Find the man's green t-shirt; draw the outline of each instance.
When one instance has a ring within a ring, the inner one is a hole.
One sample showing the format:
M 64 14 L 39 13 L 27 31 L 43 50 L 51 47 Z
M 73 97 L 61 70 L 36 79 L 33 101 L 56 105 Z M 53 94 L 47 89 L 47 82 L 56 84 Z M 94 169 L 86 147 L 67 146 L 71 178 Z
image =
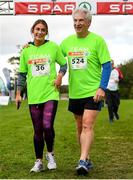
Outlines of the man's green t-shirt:
M 61 48 L 64 55 L 65 56 L 67 56 L 69 67 L 69 98 L 76 99 L 94 96 L 96 92 L 99 87 L 101 79 L 102 64 L 103 64 L 111 60 L 107 46 L 104 40 L 101 36 L 97 35 L 94 33 L 90 32 L 85 38 L 78 38 L 76 35 L 72 35 L 65 39 L 61 44 Z
M 49 100 L 59 100 L 59 91 L 55 88 L 54 84 L 54 80 L 55 80 L 57 76 L 56 69 L 56 62 L 60 65 L 62 65 L 66 64 L 66 60 L 63 55 L 58 45 L 53 42 L 49 41 L 44 44 L 40 46 L 36 47 L 38 46 L 31 45 L 27 48 L 23 49 L 20 59 L 20 67 L 19 72 L 26 73 L 27 73 L 27 82 L 28 102 L 30 104 L 36 104 L 43 103 Z

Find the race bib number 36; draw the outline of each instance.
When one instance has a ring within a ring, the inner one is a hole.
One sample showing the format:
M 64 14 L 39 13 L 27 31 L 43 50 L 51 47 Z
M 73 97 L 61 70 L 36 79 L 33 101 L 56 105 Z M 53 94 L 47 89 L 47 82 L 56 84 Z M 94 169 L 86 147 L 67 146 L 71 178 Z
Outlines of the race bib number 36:
M 73 57 L 71 60 L 71 68 L 74 69 L 85 69 L 87 66 L 87 58 L 85 57 Z
M 49 75 L 50 71 L 50 66 L 48 62 L 44 64 L 33 64 L 32 67 L 32 75 L 34 76 L 38 76 Z

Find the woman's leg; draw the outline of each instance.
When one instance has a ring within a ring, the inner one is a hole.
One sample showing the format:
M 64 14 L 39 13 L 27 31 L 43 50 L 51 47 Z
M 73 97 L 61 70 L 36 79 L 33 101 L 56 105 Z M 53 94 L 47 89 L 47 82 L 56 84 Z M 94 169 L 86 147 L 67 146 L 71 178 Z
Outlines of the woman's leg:
M 43 104 L 39 104 L 41 105 L 29 105 L 30 112 L 33 125 L 34 129 L 34 145 L 36 157 L 36 159 L 42 159 L 43 157 L 44 141 L 43 125 Z
M 53 125 L 54 125 L 54 121 L 57 109 L 58 101 L 49 101 L 47 102 L 46 102 L 44 106 L 43 117 L 43 122 L 44 136 L 47 147 L 48 154 L 47 152 L 46 157 L 47 161 L 48 159 L 48 163 L 47 165 L 48 169 L 53 170 L 51 169 L 56 169 L 56 163 L 54 157 L 54 143 L 55 133 Z
M 47 147 L 48 152 L 52 152 L 53 150 L 54 143 L 55 133 L 54 128 L 53 124 L 54 126 L 54 121 L 57 109 L 58 101 L 50 100 L 52 101 L 49 101 L 44 104 L 43 117 L 43 125 L 44 133 L 44 137 Z

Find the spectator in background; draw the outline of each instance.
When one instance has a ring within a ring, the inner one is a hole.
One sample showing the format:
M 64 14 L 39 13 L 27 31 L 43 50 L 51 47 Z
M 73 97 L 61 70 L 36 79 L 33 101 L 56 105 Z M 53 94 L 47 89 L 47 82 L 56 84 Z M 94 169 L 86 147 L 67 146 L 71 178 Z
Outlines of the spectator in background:
M 11 77 L 12 70 L 11 72 L 11 70 L 7 68 L 3 68 L 3 70 L 2 70 L 6 80 L 6 85 L 8 93 L 9 93 L 10 101 L 13 100 L 15 95 L 14 90 L 14 81 L 13 77 Z
M 116 67 L 114 68 L 118 71 L 119 77 L 119 82 L 121 82 L 124 78 L 122 71 L 121 72 L 120 68 L 116 68 Z
M 106 93 L 106 101 L 108 109 L 109 117 L 109 121 L 112 123 L 114 119 L 114 118 L 118 120 L 119 119 L 118 108 L 119 110 L 120 100 L 119 90 L 118 92 L 119 87 L 118 85 L 120 80 L 123 79 L 123 75 L 121 71 L 119 70 L 121 69 L 115 68 L 113 59 L 111 63 L 112 65 L 112 69 L 110 77 L 107 88 Z
M 4 83 L 1 77 L 0 78 L 0 94 L 1 96 L 5 96 L 6 94 L 6 88 Z

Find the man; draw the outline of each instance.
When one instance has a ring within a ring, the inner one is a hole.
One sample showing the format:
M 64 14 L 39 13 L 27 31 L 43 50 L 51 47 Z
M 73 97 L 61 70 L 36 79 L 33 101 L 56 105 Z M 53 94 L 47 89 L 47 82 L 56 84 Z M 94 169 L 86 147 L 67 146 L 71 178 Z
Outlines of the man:
M 112 65 L 112 69 L 110 77 L 107 88 L 106 93 L 106 102 L 108 107 L 109 119 L 110 123 L 112 123 L 114 119 L 114 118 L 118 120 L 119 118 L 118 110 L 120 102 L 119 92 L 118 90 L 118 86 L 119 80 L 123 78 L 123 75 L 121 71 L 120 72 L 120 68 L 118 72 L 118 68 L 115 68 L 114 63 L 113 59 L 111 63 Z
M 93 129 L 96 118 L 101 108 L 101 101 L 105 96 L 105 92 L 108 81 L 110 74 L 111 69 L 110 60 L 110 56 L 105 42 L 103 38 L 93 33 L 88 30 L 90 26 L 92 17 L 90 13 L 87 9 L 81 8 L 76 8 L 73 13 L 73 18 L 76 35 L 72 35 L 65 39 L 61 44 L 61 48 L 64 55 L 67 56 L 69 67 L 69 105 L 68 109 L 73 113 L 76 121 L 77 127 L 78 138 L 80 146 L 81 152 L 79 161 L 78 165 L 76 169 L 79 175 L 84 175 L 88 173 L 90 168 L 93 166 L 90 160 L 90 150 L 93 140 L 93 133 L 94 135 Z

